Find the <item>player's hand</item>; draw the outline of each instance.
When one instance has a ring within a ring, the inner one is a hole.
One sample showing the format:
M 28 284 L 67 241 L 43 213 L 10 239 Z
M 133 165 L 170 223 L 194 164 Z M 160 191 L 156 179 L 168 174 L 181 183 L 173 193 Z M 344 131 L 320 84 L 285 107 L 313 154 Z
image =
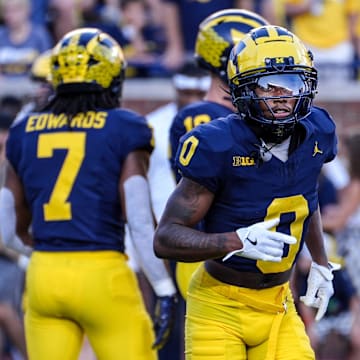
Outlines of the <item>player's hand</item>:
M 280 262 L 282 258 L 284 244 L 295 244 L 297 240 L 295 237 L 278 232 L 267 230 L 279 224 L 280 219 L 276 217 L 276 219 L 260 222 L 247 227 L 236 230 L 236 232 L 243 244 L 242 249 L 236 250 L 231 252 L 224 257 L 223 262 L 233 255 L 239 256 L 256 260 L 260 260 L 276 262 Z
M 333 279 L 333 271 L 339 270 L 342 265 L 329 262 L 329 267 L 322 266 L 314 262 L 312 262 L 307 281 L 307 290 L 305 296 L 300 296 L 300 301 L 304 302 L 305 305 L 312 307 L 318 308 L 315 320 L 318 321 L 323 317 L 327 309 L 329 301 L 334 292 L 332 281 Z
M 153 344 L 152 348 L 158 350 L 164 346 L 168 340 L 175 322 L 177 299 L 176 294 L 171 296 L 164 296 L 158 297 L 157 302 L 155 307 L 154 322 L 154 327 L 156 338 Z

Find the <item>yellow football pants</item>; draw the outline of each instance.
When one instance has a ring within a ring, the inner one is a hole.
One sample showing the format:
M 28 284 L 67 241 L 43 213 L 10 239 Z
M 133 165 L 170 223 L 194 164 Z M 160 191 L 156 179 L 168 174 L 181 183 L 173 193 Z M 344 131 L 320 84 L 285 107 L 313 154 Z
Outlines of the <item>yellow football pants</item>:
M 151 321 L 143 303 L 142 296 L 138 287 L 136 277 L 127 265 L 125 255 L 111 251 L 99 251 L 95 252 L 33 252 L 27 274 L 27 292 L 25 318 L 25 326 L 27 346 L 30 360 L 77 360 L 83 341 L 85 332 L 99 360 L 153 360 L 157 359 L 157 353 L 151 349 L 154 338 Z
M 202 263 L 203 262 L 185 263 L 181 262 L 177 262 L 176 265 L 176 269 L 175 273 L 177 285 L 180 293 L 184 299 L 186 301 L 188 288 L 192 276 L 196 270 Z
M 278 360 L 314 360 L 315 356 L 306 333 L 304 325 L 297 313 L 288 283 L 268 289 L 257 290 L 242 288 L 225 284 L 211 277 L 202 264 L 193 276 L 189 286 L 187 300 L 186 335 L 186 360 Z M 284 302 L 287 307 L 286 312 Z

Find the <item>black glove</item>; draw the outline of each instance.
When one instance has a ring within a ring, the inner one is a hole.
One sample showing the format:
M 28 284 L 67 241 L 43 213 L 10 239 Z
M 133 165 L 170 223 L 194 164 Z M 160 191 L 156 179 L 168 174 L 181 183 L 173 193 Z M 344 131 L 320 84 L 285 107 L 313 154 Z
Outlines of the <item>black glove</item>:
M 176 294 L 171 296 L 164 296 L 158 297 L 155 308 L 154 319 L 154 328 L 156 337 L 155 341 L 152 346 L 153 349 L 160 350 L 165 345 L 169 338 L 175 321 L 176 311 L 177 298 Z

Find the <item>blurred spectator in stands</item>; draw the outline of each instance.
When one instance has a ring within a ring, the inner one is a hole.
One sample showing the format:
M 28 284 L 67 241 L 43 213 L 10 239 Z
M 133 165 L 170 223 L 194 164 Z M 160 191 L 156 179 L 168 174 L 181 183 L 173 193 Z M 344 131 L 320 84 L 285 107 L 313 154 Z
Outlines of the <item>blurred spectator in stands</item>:
M 120 0 L 105 0 L 101 1 L 95 0 L 47 0 L 47 24 L 49 28 L 55 44 L 61 39 L 63 35 L 72 30 L 81 26 L 82 22 L 82 13 L 95 6 L 99 3 L 116 3 Z
M 4 96 L 0 101 L 0 188 L 3 184 L 3 174 L 4 168 L 3 168 L 5 157 L 5 145 L 10 127 L 16 115 L 21 108 L 21 101 L 13 96 Z
M 39 24 L 43 26 L 47 26 L 47 15 L 49 3 L 49 0 L 31 0 L 31 21 L 36 24 Z
M 113 0 L 117 4 L 109 4 L 105 1 L 93 1 L 92 5 L 82 9 L 81 14 L 81 27 L 91 27 L 98 28 L 112 36 L 121 46 L 124 42 L 124 37 L 121 31 L 120 26 L 121 19 L 120 2 L 119 0 Z
M 243 8 L 253 11 L 264 17 L 270 24 L 276 24 L 277 26 L 277 13 L 276 2 L 279 0 L 251 0 L 249 1 L 243 1 Z
M 315 314 L 314 309 L 306 306 L 301 302 L 298 303 L 298 310 L 304 322 L 313 347 L 317 356 L 316 359 L 321 360 L 341 360 L 360 359 L 360 343 L 357 338 L 360 317 L 356 316 L 359 311 L 359 298 L 354 287 L 345 266 L 338 271 L 334 272 L 334 294 L 331 298 L 325 315 L 319 322 L 315 321 Z M 299 296 L 304 295 L 306 291 L 306 280 L 311 264 L 311 259 L 305 246 L 299 257 L 297 264 L 297 272 L 298 290 Z M 336 238 L 326 235 L 326 241 L 327 251 L 330 261 L 338 263 L 343 263 L 342 259 L 337 256 L 336 251 Z
M 319 77 L 320 81 L 325 80 L 348 81 L 352 78 L 354 73 L 353 69 L 355 54 L 359 50 L 356 45 L 356 27 L 358 19 L 360 15 L 360 0 L 345 0 L 341 1 L 337 0 L 285 0 L 285 10 L 290 22 L 290 27 L 304 42 L 314 55 L 314 62 L 319 71 Z
M 15 353 L 17 360 L 26 359 L 26 346 L 23 319 L 23 314 L 21 306 L 25 277 L 24 272 L 26 264 L 21 261 L 24 257 L 16 252 L 3 246 L 0 240 L 0 269 L 1 273 L 0 282 L 0 359 L 15 359 Z
M 360 293 L 360 263 L 358 255 L 358 251 L 360 244 L 360 155 L 360 131 L 355 131 L 347 137 L 345 143 L 347 151 L 348 166 L 350 177 L 350 181 L 342 193 L 338 204 L 326 207 L 322 214 L 323 220 L 323 226 L 326 231 L 335 235 L 339 245 L 339 251 L 344 257 L 350 275 L 359 295 Z
M 1 0 L 0 7 L 4 23 L 0 28 L 0 70 L 2 76 L 12 77 L 27 76 L 33 62 L 38 55 L 51 47 L 52 41 L 50 35 L 45 27 L 37 24 L 32 23 L 30 16 L 30 0 Z
M 319 360 L 325 359 L 340 360 L 360 359 L 360 342 L 356 338 L 360 324 L 359 322 L 360 318 L 356 315 L 359 310 L 359 297 L 346 269 L 346 265 L 343 258 L 338 255 L 336 237 L 325 233 L 325 243 L 328 256 L 330 261 L 342 264 L 342 268 L 338 271 L 334 272 L 334 294 L 330 301 L 325 317 L 318 322 L 315 321 L 315 313 L 313 308 L 309 308 L 299 301 L 297 303 L 298 310 L 304 322 L 313 347 Z M 319 203 L 321 211 L 325 212 L 328 207 L 332 207 L 340 201 L 339 193 L 338 189 L 323 171 L 320 176 L 319 181 Z M 306 291 L 308 274 L 311 264 L 311 258 L 305 246 L 299 257 L 296 268 L 293 284 L 297 297 L 304 295 Z
M 355 40 L 356 44 L 356 52 L 355 57 L 356 65 L 355 74 L 355 78 L 358 80 L 360 80 L 360 15 L 357 22 L 356 31 L 356 36 Z
M 27 263 L 21 255 L 14 251 L 4 247 L 0 237 L 0 331 L 0 359 L 5 359 L 7 355 L 9 359 L 13 359 L 12 355 L 17 351 L 20 357 L 18 359 L 26 359 L 26 349 L 23 322 L 22 321 L 22 311 L 21 304 L 23 291 L 24 277 L 24 270 Z M 0 107 L 0 188 L 3 184 L 4 175 L 3 172 L 3 166 L 5 158 L 5 144 L 7 137 L 9 128 L 15 116 L 8 111 L 3 112 Z
M 271 23 L 287 28 L 289 28 L 289 26 L 285 12 L 285 1 L 287 0 L 273 0 L 273 12 L 274 18 L 272 22 Z
M 8 249 L 3 246 L 0 240 L 0 271 L 1 275 L 0 280 L 0 360 L 7 355 L 11 359 L 15 359 L 13 356 L 17 354 L 17 360 L 27 359 L 25 338 L 21 304 L 24 285 L 24 266 L 20 260 L 19 254 L 14 251 Z
M 0 100 L 0 111 L 9 115 L 13 120 L 20 110 L 23 104 L 22 100 L 19 98 L 13 95 L 4 95 Z
M 169 76 L 169 73 L 161 66 L 160 57 L 165 48 L 165 39 L 164 30 L 161 26 L 154 24 L 149 16 L 148 7 L 146 0 L 121 0 L 121 22 L 120 26 L 125 42 L 121 44 L 123 48 L 125 56 L 128 62 L 127 77 Z
M 122 46 L 128 65 L 126 74 L 127 78 L 136 77 L 167 77 L 172 74 L 162 65 L 160 58 L 164 52 L 166 43 L 164 26 L 163 25 L 163 9 L 161 0 L 121 0 L 118 9 L 105 4 L 101 5 L 96 4 L 82 13 L 83 23 L 83 27 L 96 27 L 108 33 Z M 113 11 L 112 16 L 109 10 Z
M 164 66 L 173 70 L 181 66 L 185 59 L 189 57 L 193 57 L 195 46 L 195 41 L 199 24 L 208 16 L 216 11 L 228 8 L 241 8 L 254 11 L 257 11 L 270 22 L 274 19 L 273 8 L 273 0 L 260 0 L 255 1 L 249 0 L 207 0 L 209 1 L 195 0 L 191 1 L 185 0 L 162 0 L 164 4 L 164 22 L 167 39 L 167 45 L 163 61 Z
M 8 130 L 13 120 L 13 117 L 6 112 L 4 112 L 0 110 L 0 188 L 3 184 L 3 165 L 5 158 L 5 145 L 8 134 Z
M 118 25 L 121 19 L 121 13 L 120 8 L 121 0 L 83 0 L 79 1 L 75 0 L 40 0 L 41 1 L 47 3 L 47 20 L 55 41 L 56 42 L 69 31 L 79 27 L 89 26 L 98 28 L 105 31 L 117 40 L 116 36 L 113 32 L 113 24 Z M 148 0 L 151 1 L 161 1 L 159 0 Z M 100 26 L 94 26 L 95 23 Z M 108 28 L 106 25 L 112 25 Z M 39 0 L 32 0 L 36 2 Z
M 360 294 L 360 280 L 359 276 L 360 270 L 359 252 L 360 238 L 360 141 L 360 130 L 351 130 L 345 140 L 346 149 L 347 151 L 346 155 L 348 162 L 348 168 L 350 176 L 350 182 L 344 189 L 341 194 L 338 204 L 326 207 L 323 212 L 322 216 L 324 229 L 328 232 L 336 236 L 339 252 L 344 258 L 346 268 L 358 294 Z M 351 339 L 355 349 L 355 353 L 351 359 L 360 359 L 360 308 L 358 308 L 358 315 L 355 324 L 355 330 L 352 335 Z

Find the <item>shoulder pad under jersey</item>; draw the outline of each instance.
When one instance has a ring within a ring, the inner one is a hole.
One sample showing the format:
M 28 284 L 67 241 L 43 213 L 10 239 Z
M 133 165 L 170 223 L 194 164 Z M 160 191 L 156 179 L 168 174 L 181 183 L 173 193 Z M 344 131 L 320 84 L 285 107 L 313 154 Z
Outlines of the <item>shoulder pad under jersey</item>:
M 176 156 L 176 164 L 182 175 L 200 182 L 200 178 L 209 178 L 221 175 L 221 171 L 224 161 L 224 155 L 232 148 L 234 140 L 229 122 L 233 115 L 228 116 L 230 117 L 216 119 L 207 124 L 201 125 L 197 127 L 185 135 L 180 140 L 180 144 Z

